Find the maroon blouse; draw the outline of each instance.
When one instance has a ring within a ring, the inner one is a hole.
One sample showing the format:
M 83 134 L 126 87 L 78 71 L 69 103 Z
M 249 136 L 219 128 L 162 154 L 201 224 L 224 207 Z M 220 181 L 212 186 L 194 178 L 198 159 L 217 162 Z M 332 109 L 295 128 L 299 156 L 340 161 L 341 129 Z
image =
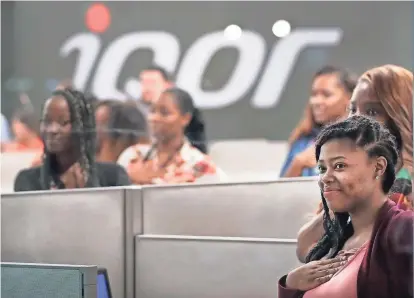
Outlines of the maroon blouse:
M 388 200 L 381 208 L 373 228 L 373 232 L 366 252 L 358 272 L 357 283 L 357 298 L 408 298 L 413 297 L 413 234 L 414 212 L 410 210 L 405 211 L 398 208 L 393 201 Z M 278 298 L 296 298 L 301 292 L 297 290 L 289 289 L 285 287 L 286 275 L 279 280 L 279 293 Z

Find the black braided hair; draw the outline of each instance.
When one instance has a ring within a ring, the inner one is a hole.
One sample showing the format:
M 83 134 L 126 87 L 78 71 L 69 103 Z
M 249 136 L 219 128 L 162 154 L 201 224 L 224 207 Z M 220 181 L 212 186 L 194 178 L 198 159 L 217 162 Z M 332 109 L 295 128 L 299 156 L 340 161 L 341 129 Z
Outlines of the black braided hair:
M 398 159 L 398 146 L 395 137 L 385 128 L 373 119 L 363 116 L 353 116 L 343 121 L 338 122 L 323 128 L 316 140 L 316 160 L 319 160 L 321 148 L 325 143 L 333 139 L 341 139 L 346 138 L 355 141 L 356 145 L 364 149 L 367 153 L 369 157 L 383 156 L 387 161 L 387 165 L 382 182 L 382 189 L 385 194 L 389 192 L 394 182 L 396 174 L 395 171 Z M 342 248 L 345 243 L 352 235 L 354 231 L 348 213 L 335 213 L 334 219 L 330 219 L 329 208 L 322 192 L 321 194 L 324 212 L 323 224 L 325 232 L 323 236 L 316 245 L 309 253 L 306 258 L 307 263 L 312 261 L 319 260 L 326 255 L 329 259 L 335 257 Z
M 72 142 L 74 142 L 80 147 L 78 148 L 80 155 L 79 162 L 83 173 L 88 184 L 87 187 L 94 187 L 98 186 L 98 182 L 95 165 L 95 141 L 96 129 L 94 111 L 92 103 L 82 92 L 70 88 L 66 88 L 63 90 L 55 90 L 51 96 L 60 96 L 64 98 L 69 106 L 72 126 Z M 51 183 L 56 184 L 59 188 L 63 187 L 60 181 L 56 169 L 56 160 L 54 155 L 50 154 L 45 145 L 41 178 L 42 185 L 46 189 L 50 189 Z

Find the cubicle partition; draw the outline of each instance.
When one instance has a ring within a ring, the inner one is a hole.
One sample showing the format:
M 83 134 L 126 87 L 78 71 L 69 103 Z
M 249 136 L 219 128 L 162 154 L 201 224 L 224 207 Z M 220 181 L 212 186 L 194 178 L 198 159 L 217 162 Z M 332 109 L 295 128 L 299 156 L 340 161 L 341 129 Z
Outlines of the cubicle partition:
M 130 210 L 125 199 L 125 190 L 121 188 L 114 188 L 110 189 L 96 189 L 44 192 L 16 193 L 2 196 L 1 205 L 1 260 L 7 262 L 26 262 L 72 264 L 93 264 L 108 269 L 113 289 L 114 297 L 127 297 L 128 286 L 133 290 L 133 236 L 126 233 L 131 231 L 127 223 L 126 212 Z M 131 278 L 130 284 L 126 279 Z
M 320 201 L 320 191 L 315 178 L 300 178 L 298 179 L 281 179 L 276 181 L 245 183 L 235 183 L 208 185 L 199 185 L 193 184 L 182 186 L 152 186 L 144 187 L 140 190 L 127 190 L 128 196 L 139 196 L 138 191 L 142 191 L 142 201 L 134 201 L 134 205 L 142 203 L 144 208 L 142 226 L 143 234 L 205 236 L 240 237 L 267 238 L 289 238 L 296 239 L 297 233 L 301 226 L 313 216 Z M 137 226 L 142 219 L 136 214 L 132 219 Z
M 136 237 L 135 252 L 135 298 L 175 297 L 225 298 L 264 297 L 277 297 L 277 279 L 299 264 L 295 252 L 297 234 L 300 227 L 312 217 L 320 200 L 320 191 L 315 178 L 302 178 L 298 179 L 283 179 L 276 181 L 231 184 L 142 187 L 143 219 L 133 215 L 133 221 L 142 220 L 142 235 Z M 132 197 L 134 190 L 127 190 Z
M 22 263 L 1 263 L 1 297 L 10 298 L 56 298 L 60 297 L 65 298 L 97 298 L 97 266 L 84 266 L 44 264 Z
M 252 259 L 251 267 L 247 266 L 246 279 L 257 272 L 255 268 L 262 267 L 261 256 L 269 261 L 263 274 L 273 274 L 272 278 L 295 264 L 295 239 L 300 226 L 308 220 L 318 204 L 320 195 L 315 179 L 296 179 L 264 182 L 223 184 L 137 187 L 21 193 L 2 195 L 1 208 L 2 223 L 1 228 L 2 261 L 13 262 L 57 263 L 72 264 L 92 264 L 107 268 L 113 290 L 114 297 L 127 298 L 141 297 L 144 292 L 153 293 L 157 286 L 167 291 L 172 286 L 156 284 L 156 277 L 150 270 L 150 262 L 154 262 L 154 268 L 163 267 L 162 259 L 170 266 L 169 271 L 178 280 L 181 274 L 189 276 L 194 269 L 189 262 L 186 271 L 181 271 L 178 259 L 185 257 L 178 255 L 175 262 L 167 252 L 177 253 L 182 248 L 195 263 L 200 262 L 206 266 L 209 259 L 216 264 L 223 262 L 223 271 L 227 274 L 219 286 L 225 290 L 216 293 L 229 293 L 234 290 L 234 295 L 229 297 L 241 297 L 234 287 L 222 283 L 233 282 L 229 277 L 232 273 L 231 268 L 235 259 L 226 261 L 233 251 Z M 194 286 L 186 295 L 181 289 L 182 297 L 191 297 L 196 291 L 197 278 L 207 278 L 216 271 L 208 272 L 207 267 L 195 275 Z M 273 238 L 267 241 L 234 240 L 234 237 L 251 238 Z M 143 269 L 138 269 L 134 261 L 142 262 Z M 154 253 L 158 250 L 162 252 L 159 261 Z M 270 293 L 269 288 L 263 291 L 264 298 Z M 160 276 L 159 282 L 163 282 L 168 276 Z M 253 283 L 250 293 L 259 286 Z M 224 241 L 223 236 L 232 238 Z M 135 242 L 134 236 L 139 236 Z
M 176 298 L 252 298 L 277 298 L 277 282 L 279 278 L 299 264 L 295 254 L 295 241 L 283 239 L 263 239 L 181 236 L 144 235 L 136 237 L 136 275 L 136 297 L 143 298 L 157 298 L 161 297 Z

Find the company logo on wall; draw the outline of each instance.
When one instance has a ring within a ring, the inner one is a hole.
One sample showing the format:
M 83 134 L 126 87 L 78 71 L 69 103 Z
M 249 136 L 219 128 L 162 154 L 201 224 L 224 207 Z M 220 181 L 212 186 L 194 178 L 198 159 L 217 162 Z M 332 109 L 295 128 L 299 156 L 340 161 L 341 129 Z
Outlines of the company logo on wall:
M 179 38 L 170 32 L 162 31 L 141 31 L 127 33 L 117 37 L 104 49 L 99 34 L 107 30 L 111 23 L 111 15 L 109 9 L 103 4 L 95 3 L 90 6 L 86 13 L 86 25 L 90 32 L 86 33 L 77 33 L 69 37 L 61 46 L 60 55 L 64 58 L 75 52 L 77 57 L 73 78 L 74 85 L 81 90 L 85 90 L 87 82 L 91 79 L 91 91 L 99 98 L 113 98 L 121 100 L 125 99 L 129 96 L 139 97 L 140 86 L 136 76 L 128 78 L 121 89 L 117 88 L 120 74 L 129 56 L 140 48 L 151 49 L 154 54 L 154 63 L 163 67 L 170 72 L 178 74 L 176 84 L 190 92 L 193 96 L 197 106 L 206 109 L 216 109 L 231 105 L 241 99 L 257 84 L 251 99 L 254 108 L 268 108 L 276 106 L 279 101 L 298 58 L 302 51 L 311 46 L 324 47 L 338 45 L 342 39 L 342 30 L 338 28 L 309 29 L 305 28 L 296 29 L 287 36 L 275 42 L 269 49 L 264 39 L 259 33 L 247 30 L 244 31 L 238 40 L 231 40 L 220 30 L 204 34 L 197 38 L 185 52 L 181 51 Z M 229 47 L 237 49 L 239 53 L 239 58 L 231 74 L 224 85 L 220 89 L 212 91 L 203 90 L 203 75 L 214 55 L 222 49 Z

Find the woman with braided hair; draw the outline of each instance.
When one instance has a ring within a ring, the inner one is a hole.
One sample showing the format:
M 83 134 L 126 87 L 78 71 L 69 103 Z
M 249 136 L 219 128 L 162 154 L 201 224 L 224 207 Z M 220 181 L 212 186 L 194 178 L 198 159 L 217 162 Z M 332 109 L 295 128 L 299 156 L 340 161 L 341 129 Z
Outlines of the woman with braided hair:
M 366 115 L 376 120 L 386 127 L 395 136 L 397 143 L 397 148 L 399 152 L 399 160 L 396 166 L 396 179 L 389 193 L 389 198 L 395 202 L 399 208 L 404 210 L 413 208 L 412 187 L 413 161 L 413 95 L 412 91 L 413 87 L 413 75 L 411 71 L 395 65 L 384 65 L 366 71 L 359 79 L 352 96 L 349 108 L 349 115 Z M 300 261 L 304 262 L 306 257 L 323 233 L 323 209 L 321 203 L 316 216 L 301 228 L 298 235 L 297 254 Z
M 387 195 L 394 183 L 399 158 L 398 147 L 395 137 L 377 121 L 364 116 L 352 116 L 346 120 L 323 128 L 316 141 L 316 158 L 319 170 L 319 183 L 323 208 L 323 223 L 324 233 L 306 257 L 306 264 L 294 270 L 279 280 L 279 298 L 303 297 L 308 298 L 403 298 L 413 297 L 413 270 L 412 266 L 413 248 L 413 232 L 414 212 L 410 210 L 401 210 Z
M 51 98 L 47 99 L 44 105 L 40 130 L 45 145 L 42 164 L 40 166 L 24 170 L 19 173 L 15 181 L 15 191 L 29 191 L 55 189 L 84 188 L 130 185 L 130 181 L 125 171 L 119 165 L 108 163 L 95 163 L 95 144 L 96 128 L 93 108 L 91 102 L 81 92 L 68 88 L 54 91 Z

